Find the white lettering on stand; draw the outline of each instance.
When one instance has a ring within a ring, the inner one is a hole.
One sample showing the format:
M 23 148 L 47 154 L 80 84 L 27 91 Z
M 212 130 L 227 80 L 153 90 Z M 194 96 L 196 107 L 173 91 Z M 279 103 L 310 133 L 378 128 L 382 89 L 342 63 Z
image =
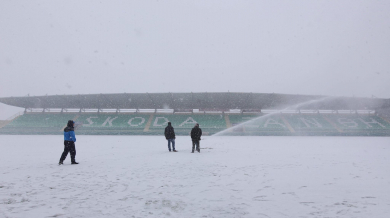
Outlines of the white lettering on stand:
M 358 127 L 358 124 L 354 121 L 352 119 L 342 118 L 338 118 L 338 122 L 343 125 L 347 127 Z
M 306 127 L 310 128 L 311 127 L 310 124 L 320 128 L 322 128 L 322 125 L 314 118 L 310 118 L 313 120 L 302 118 L 302 117 L 300 118 L 302 122 L 306 125 Z
M 265 129 L 266 127 L 267 129 L 268 125 L 278 125 L 285 128 L 285 125 L 282 124 L 274 120 L 275 119 L 268 118 L 264 125 Z
M 168 125 L 166 124 L 170 121 L 166 118 L 164 117 L 156 117 L 155 122 L 154 120 L 153 126 L 159 127 L 157 126 L 163 126 Z M 158 124 L 159 119 L 162 119 L 166 121 L 162 124 Z
M 112 117 L 108 117 L 102 125 L 103 126 L 105 126 L 108 122 L 110 128 L 112 125 L 112 121 L 118 118 L 119 117 L 115 117 L 111 119 L 110 118 Z
M 369 127 L 372 128 L 372 125 L 369 124 L 377 124 L 382 127 L 385 128 L 386 128 L 384 125 L 372 118 L 371 119 L 370 123 L 369 121 L 365 121 L 361 118 L 358 119 Z
M 129 119 L 128 123 L 131 127 L 132 126 L 136 127 L 141 125 L 145 122 L 145 118 L 141 117 L 136 117 Z M 141 121 L 137 124 L 132 124 L 132 121 L 135 119 L 141 119 Z
M 86 119 L 88 122 L 88 124 L 83 124 L 83 126 L 91 126 L 94 122 L 93 123 L 92 118 L 99 118 L 97 117 L 90 117 Z
M 188 117 L 184 122 L 179 125 L 180 126 L 187 125 L 185 124 L 190 124 L 195 125 L 197 123 L 192 117 Z

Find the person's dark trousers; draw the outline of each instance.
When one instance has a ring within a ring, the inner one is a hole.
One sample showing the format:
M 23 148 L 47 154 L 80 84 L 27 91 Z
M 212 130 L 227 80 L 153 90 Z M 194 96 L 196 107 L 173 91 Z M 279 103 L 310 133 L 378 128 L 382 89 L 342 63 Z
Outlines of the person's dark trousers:
M 175 139 L 168 139 L 168 148 L 170 152 L 171 150 L 171 144 L 172 142 L 172 147 L 175 152 Z
M 192 151 L 193 153 L 196 145 L 196 151 L 200 152 L 200 147 L 199 149 L 200 144 L 199 146 L 200 142 L 198 141 L 192 141 Z
M 68 154 L 69 152 L 71 157 L 71 162 L 74 163 L 75 161 L 76 152 L 75 145 L 73 141 L 64 141 L 64 150 L 61 156 L 60 161 L 63 162 L 66 158 Z

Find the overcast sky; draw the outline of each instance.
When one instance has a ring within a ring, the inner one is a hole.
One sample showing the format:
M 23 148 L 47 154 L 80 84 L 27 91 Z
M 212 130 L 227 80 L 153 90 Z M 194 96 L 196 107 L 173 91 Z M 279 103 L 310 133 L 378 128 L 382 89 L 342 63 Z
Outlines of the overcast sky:
M 361 0 L 289 1 L 197 0 L 160 1 L 70 0 L 0 0 L 0 97 L 35 95 L 153 92 L 247 92 L 371 97 L 390 98 L 390 1 Z M 4 105 L 0 105 L 0 113 L 9 113 Z

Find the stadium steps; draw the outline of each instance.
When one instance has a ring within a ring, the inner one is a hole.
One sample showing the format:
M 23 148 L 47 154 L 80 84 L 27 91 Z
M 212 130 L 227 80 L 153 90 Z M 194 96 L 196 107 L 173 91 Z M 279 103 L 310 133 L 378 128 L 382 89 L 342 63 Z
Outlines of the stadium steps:
M 73 121 L 77 120 L 80 116 L 80 114 L 77 114 L 73 119 Z
M 338 132 L 342 133 L 344 131 L 342 129 L 338 127 L 336 123 L 331 120 L 327 117 L 326 116 L 322 116 L 326 121 L 330 123 L 330 125 L 332 125 Z
M 229 116 L 225 114 L 225 116 L 224 116 L 227 128 L 233 127 L 232 126 L 232 125 L 230 121 Z
M 390 120 L 387 118 L 383 116 L 379 115 L 377 115 L 378 117 L 390 124 Z
M 19 113 L 15 115 L 10 119 L 8 120 L 0 120 L 0 129 L 6 126 L 14 120 L 23 115 L 23 113 Z
M 8 120 L 0 120 L 0 128 L 1 128 L 5 126 L 12 121 Z
M 154 114 L 151 114 L 145 127 L 143 131 L 144 132 L 148 132 L 151 124 L 153 120 L 154 116 Z

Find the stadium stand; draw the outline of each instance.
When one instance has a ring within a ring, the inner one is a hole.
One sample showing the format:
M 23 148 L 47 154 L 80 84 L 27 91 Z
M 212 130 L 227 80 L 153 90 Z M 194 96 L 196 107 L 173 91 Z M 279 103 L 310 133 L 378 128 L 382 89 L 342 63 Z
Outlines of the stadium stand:
M 16 97 L 0 98 L 0 102 L 10 105 L 25 108 L 25 113 L 10 120 L 0 122 L 0 134 L 61 134 L 68 120 L 72 119 L 76 121 L 76 128 L 77 134 L 99 135 L 163 135 L 167 123 L 171 122 L 177 135 L 188 135 L 194 125 L 198 122 L 205 135 L 211 135 L 223 131 L 224 135 L 260 135 L 264 136 L 279 135 L 292 136 L 296 135 L 309 136 L 390 136 L 390 99 L 331 97 L 276 94 L 246 93 L 227 93 L 134 93 L 112 94 L 82 95 L 23 97 Z M 286 106 L 291 109 L 285 111 Z
M 98 135 L 163 135 L 164 129 L 169 121 L 171 122 L 176 131 L 177 135 L 188 135 L 195 123 L 199 123 L 205 135 L 211 135 L 229 128 L 227 121 L 234 127 L 225 133 L 228 135 L 277 135 L 332 136 L 350 135 L 371 136 L 386 136 L 390 135 L 390 123 L 384 119 L 376 115 L 358 114 L 322 114 L 318 113 L 308 114 L 300 114 L 296 113 L 290 114 L 236 114 L 232 115 L 214 114 L 145 114 L 91 113 L 85 114 L 65 113 L 47 114 L 27 113 L 15 119 L 7 125 L 0 129 L 0 133 L 5 134 L 61 134 L 67 120 L 72 119 L 76 121 L 76 128 L 77 134 Z

